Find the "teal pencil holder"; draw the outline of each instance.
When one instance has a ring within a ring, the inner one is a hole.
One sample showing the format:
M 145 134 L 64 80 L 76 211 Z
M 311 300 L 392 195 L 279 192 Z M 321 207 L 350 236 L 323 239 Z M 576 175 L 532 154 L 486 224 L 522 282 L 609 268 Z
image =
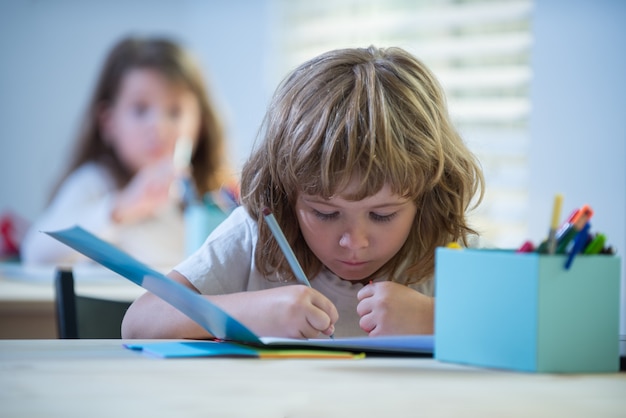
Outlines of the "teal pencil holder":
M 563 269 L 567 256 L 530 253 L 521 254 L 509 251 L 438 248 L 436 252 L 435 293 L 435 358 L 441 361 L 486 367 L 530 372 L 575 373 L 618 372 L 619 366 L 620 257 L 604 255 L 577 256 L 569 270 Z
M 198 249 L 204 242 L 209 235 L 225 218 L 229 215 L 213 202 L 195 202 L 188 205 L 184 211 L 185 237 L 185 255 L 190 255 Z

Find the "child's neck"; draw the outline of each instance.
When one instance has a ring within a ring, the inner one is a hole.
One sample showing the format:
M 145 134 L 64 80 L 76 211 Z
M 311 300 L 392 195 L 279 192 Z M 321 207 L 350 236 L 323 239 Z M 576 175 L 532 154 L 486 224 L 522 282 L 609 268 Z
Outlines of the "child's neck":
M 363 286 L 364 286 L 373 282 L 373 279 L 369 278 L 370 277 L 359 280 L 350 280 L 344 279 L 340 277 L 341 280 L 347 281 L 354 285 L 355 284 L 359 284 Z

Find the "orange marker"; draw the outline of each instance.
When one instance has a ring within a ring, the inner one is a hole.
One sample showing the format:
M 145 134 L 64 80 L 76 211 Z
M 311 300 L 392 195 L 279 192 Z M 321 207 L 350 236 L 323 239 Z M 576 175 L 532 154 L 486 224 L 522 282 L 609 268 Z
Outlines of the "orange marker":
M 564 254 L 568 245 L 578 232 L 582 230 L 593 215 L 593 211 L 589 205 L 584 205 L 568 224 L 560 236 L 557 236 L 557 244 L 556 253 Z

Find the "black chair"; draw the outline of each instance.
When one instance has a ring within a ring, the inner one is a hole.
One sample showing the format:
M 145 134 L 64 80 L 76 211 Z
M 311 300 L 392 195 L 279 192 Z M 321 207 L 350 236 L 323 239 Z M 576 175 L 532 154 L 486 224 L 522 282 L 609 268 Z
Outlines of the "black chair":
M 59 338 L 64 339 L 121 339 L 121 323 L 125 313 L 131 303 L 76 295 L 74 289 L 74 281 L 72 269 L 57 269 L 55 276 L 55 299 L 57 322 Z

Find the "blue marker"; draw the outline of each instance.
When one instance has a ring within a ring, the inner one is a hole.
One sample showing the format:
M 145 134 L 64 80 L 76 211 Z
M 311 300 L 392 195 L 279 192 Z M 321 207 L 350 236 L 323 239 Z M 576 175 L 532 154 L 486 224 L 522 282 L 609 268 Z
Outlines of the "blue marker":
M 589 229 L 590 229 L 590 224 L 588 221 L 584 226 L 576 235 L 574 239 L 574 243 L 571 250 L 568 255 L 564 268 L 567 270 L 571 267 L 574 257 L 583 250 L 587 242 Z

